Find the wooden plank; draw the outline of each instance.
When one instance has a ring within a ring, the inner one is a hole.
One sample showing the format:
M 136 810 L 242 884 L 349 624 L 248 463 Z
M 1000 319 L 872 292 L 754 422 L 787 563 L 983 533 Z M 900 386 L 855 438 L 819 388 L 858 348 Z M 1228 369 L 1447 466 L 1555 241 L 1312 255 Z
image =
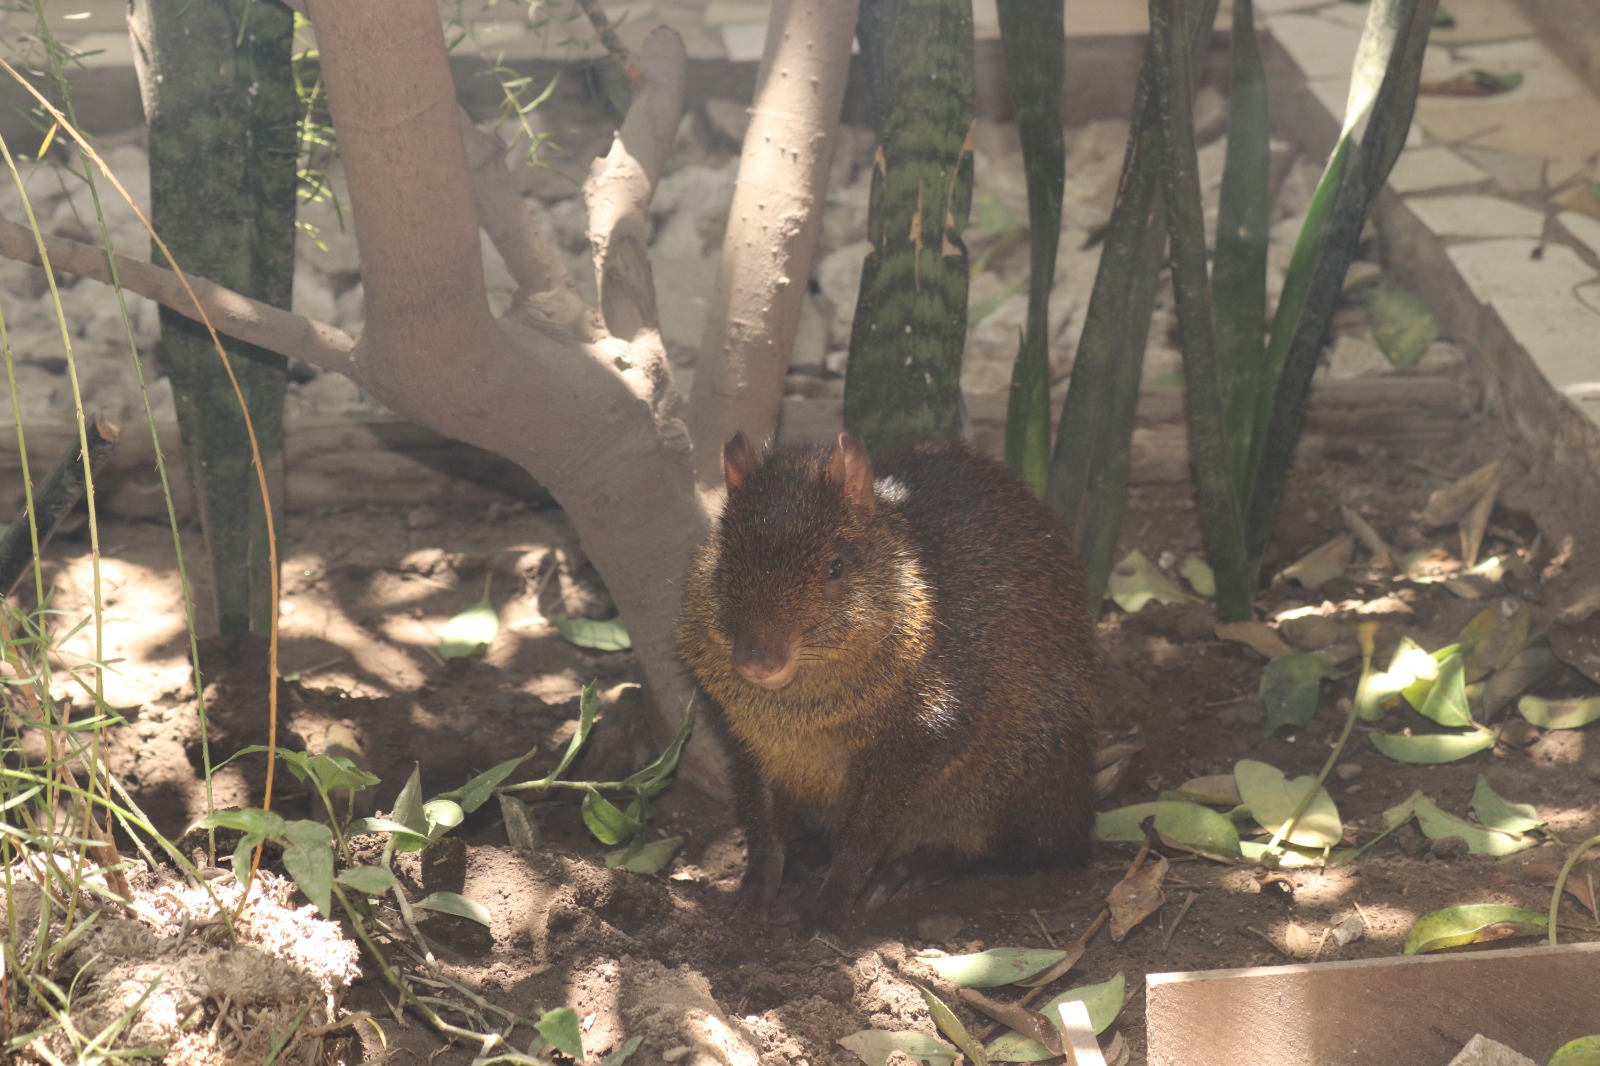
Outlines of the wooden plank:
M 1543 1063 L 1568 1040 L 1600 1031 L 1600 943 L 1184 973 L 1149 974 L 1146 979 L 1148 1064 L 1157 1066 L 1344 1066 L 1447 1063 L 1479 1032 Z

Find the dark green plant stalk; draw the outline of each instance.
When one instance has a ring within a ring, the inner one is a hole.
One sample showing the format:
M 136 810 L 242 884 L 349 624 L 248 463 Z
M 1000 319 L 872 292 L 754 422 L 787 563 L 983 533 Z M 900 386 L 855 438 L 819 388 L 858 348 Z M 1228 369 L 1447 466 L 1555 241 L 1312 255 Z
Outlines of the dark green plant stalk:
M 1231 70 L 1228 103 L 1227 152 L 1220 190 L 1213 273 L 1214 320 L 1227 430 L 1233 454 L 1235 484 L 1242 499 L 1247 491 L 1258 392 L 1271 384 L 1263 377 L 1266 365 L 1266 274 L 1268 239 L 1269 163 L 1270 136 L 1265 74 L 1255 38 L 1251 0 L 1234 0 L 1231 36 Z
M 1065 145 L 1060 110 L 1065 68 L 1064 10 L 1060 0 L 1006 0 L 997 6 L 1008 81 L 1020 136 L 1028 195 L 1030 262 L 1027 320 L 1012 378 L 1006 426 L 1006 460 L 1040 496 L 1045 494 L 1049 476 L 1051 417 L 1048 344 L 1048 310 L 1058 250 L 1065 171 Z
M 1086 574 L 1090 611 L 1097 614 L 1112 568 L 1129 472 L 1131 439 L 1143 360 L 1166 233 L 1161 196 L 1161 139 L 1152 86 L 1156 71 L 1148 42 L 1133 106 L 1132 130 L 1077 353 L 1052 457 L 1048 504 L 1073 536 Z M 1183 11 L 1194 40 L 1209 36 L 1218 0 L 1207 0 Z
M 1190 94 L 1190 42 L 1181 22 L 1172 19 L 1172 0 L 1150 0 L 1152 58 L 1161 73 L 1155 81 L 1155 99 L 1161 116 L 1162 152 L 1174 292 L 1183 350 L 1191 454 L 1205 529 L 1208 556 L 1216 577 L 1218 616 L 1225 621 L 1245 620 L 1251 616 L 1251 588 L 1239 500 L 1232 474 L 1233 461 L 1225 424 L 1221 372 L 1215 349 L 1210 292 L 1206 269 L 1206 247 Z
M 1371 119 L 1359 145 L 1347 149 L 1342 143 L 1328 169 L 1337 177 L 1342 172 L 1306 288 L 1305 304 L 1293 328 L 1255 470 L 1246 512 L 1250 558 L 1259 558 L 1269 538 L 1299 433 L 1313 373 L 1370 205 L 1383 186 L 1404 144 L 1412 120 L 1425 47 L 1437 0 L 1374 0 L 1354 71 L 1359 91 L 1361 78 L 1372 76 L 1363 67 L 1383 70 L 1382 78 L 1371 104 Z M 1345 138 L 1364 110 L 1353 92 Z M 1348 167 L 1338 166 L 1345 151 L 1349 154 Z M 1275 320 L 1274 334 L 1283 326 Z
M 299 110 L 291 68 L 293 14 L 281 5 L 242 0 L 196 5 L 186 0 L 137 0 L 131 11 L 139 26 L 138 68 L 149 121 L 152 223 L 184 268 L 278 307 L 288 307 L 292 285 Z M 267 523 L 245 421 L 232 383 L 204 326 L 163 307 L 161 354 L 173 384 L 175 404 L 197 511 L 211 559 L 218 625 L 222 634 L 268 633 L 273 609 Z M 228 347 L 271 489 L 274 524 L 282 528 L 282 418 L 288 366 L 283 357 L 236 341 Z M 166 265 L 159 249 L 152 256 Z
M 958 435 L 962 427 L 960 360 L 966 337 L 969 261 L 962 237 L 970 209 L 973 166 L 970 142 L 974 87 L 971 5 L 960 0 L 870 0 L 862 4 L 859 34 L 880 140 L 871 187 L 868 228 L 872 249 L 864 263 L 858 306 L 852 326 L 844 402 L 844 425 L 874 450 L 903 439 Z

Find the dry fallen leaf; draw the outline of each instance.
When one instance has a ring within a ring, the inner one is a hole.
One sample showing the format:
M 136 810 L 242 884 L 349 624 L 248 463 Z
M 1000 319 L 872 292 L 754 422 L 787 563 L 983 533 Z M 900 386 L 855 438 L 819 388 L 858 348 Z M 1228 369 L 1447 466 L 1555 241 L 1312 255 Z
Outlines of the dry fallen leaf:
M 1109 926 L 1112 940 L 1117 943 L 1164 904 L 1165 897 L 1161 887 L 1169 866 L 1165 857 L 1158 857 L 1138 870 L 1127 875 L 1108 893 L 1107 902 L 1111 915 Z
M 1331 579 L 1340 576 L 1349 564 L 1353 553 L 1354 537 L 1348 533 L 1339 535 L 1303 556 L 1280 572 L 1279 579 L 1294 581 L 1307 589 L 1314 588 Z
M 1303 960 L 1310 958 L 1315 949 L 1316 939 L 1309 930 L 1297 923 L 1290 922 L 1284 932 L 1285 947 L 1292 957 Z
M 1432 493 L 1423 510 L 1421 519 L 1424 526 L 1431 528 L 1453 524 L 1465 518 L 1486 492 L 1497 488 L 1503 472 L 1504 460 L 1500 459 L 1479 468 Z
M 1267 659 L 1278 659 L 1294 654 L 1293 650 L 1273 628 L 1263 621 L 1225 622 L 1216 624 L 1215 633 L 1221 639 L 1246 645 Z

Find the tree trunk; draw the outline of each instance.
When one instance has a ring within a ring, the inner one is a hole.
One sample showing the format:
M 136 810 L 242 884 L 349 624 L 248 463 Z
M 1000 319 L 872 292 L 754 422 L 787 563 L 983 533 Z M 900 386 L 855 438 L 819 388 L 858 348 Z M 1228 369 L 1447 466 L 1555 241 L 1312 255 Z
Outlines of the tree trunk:
M 291 70 L 293 21 L 290 10 L 274 0 L 134 0 L 130 13 L 136 66 L 149 127 L 152 224 L 182 268 L 279 307 L 289 307 L 293 279 L 298 109 Z M 218 628 L 225 635 L 267 631 L 272 614 L 268 525 L 240 396 L 249 414 L 272 502 L 274 527 L 283 530 L 282 428 L 288 361 L 279 354 L 240 342 L 228 345 L 231 377 L 205 328 L 177 311 L 162 308 L 162 362 L 170 376 L 191 485 L 211 563 Z M 152 249 L 153 261 L 165 262 L 159 249 Z
M 858 12 L 858 0 L 776 0 L 770 13 L 767 38 L 722 251 L 693 385 L 688 424 L 696 447 L 696 471 L 702 485 L 721 485 L 720 448 L 738 430 L 757 442 L 770 438 L 777 423 L 782 391 L 819 235 L 827 179 L 847 78 L 850 48 Z

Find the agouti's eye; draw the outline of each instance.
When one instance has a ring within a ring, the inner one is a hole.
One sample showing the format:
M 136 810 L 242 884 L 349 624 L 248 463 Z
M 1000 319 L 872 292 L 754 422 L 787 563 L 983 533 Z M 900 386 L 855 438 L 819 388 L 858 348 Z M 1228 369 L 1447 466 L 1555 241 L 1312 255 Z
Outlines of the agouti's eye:
M 831 581 L 836 581 L 840 579 L 844 572 L 844 559 L 840 556 L 835 556 L 831 562 L 827 572 L 827 578 Z

